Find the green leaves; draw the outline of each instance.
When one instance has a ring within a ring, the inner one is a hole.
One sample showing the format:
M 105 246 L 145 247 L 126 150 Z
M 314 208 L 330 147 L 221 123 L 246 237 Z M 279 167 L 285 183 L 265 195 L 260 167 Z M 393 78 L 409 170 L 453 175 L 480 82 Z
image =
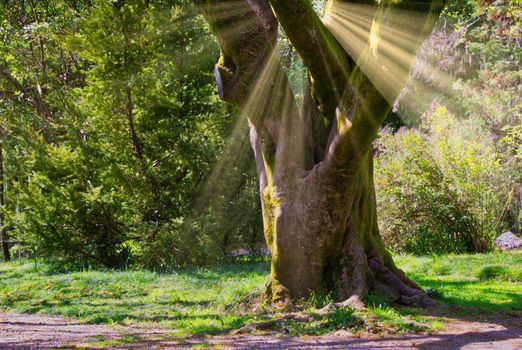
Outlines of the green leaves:
M 514 181 L 510 178 L 514 170 L 513 166 L 502 161 L 503 156 L 496 147 L 487 129 L 483 127 L 477 117 L 466 120 L 459 120 L 442 105 L 425 114 L 420 129 L 402 129 L 394 135 L 386 134 L 382 137 L 379 147 L 382 153 L 376 160 L 376 180 L 382 233 L 389 245 L 395 249 L 420 254 L 450 252 L 484 252 L 492 249 L 494 236 L 502 231 L 504 208 Z
M 87 262 L 93 265 L 122 266 L 130 255 L 141 264 L 153 267 L 167 268 L 191 261 L 201 262 L 221 254 L 221 233 L 214 233 L 216 226 L 209 227 L 192 240 L 186 237 L 191 230 L 183 228 L 184 222 L 201 220 L 198 212 L 193 220 L 187 220 L 196 194 L 223 147 L 234 112 L 217 100 L 211 71 L 220 50 L 190 2 L 179 0 L 173 2 L 136 0 L 124 1 L 72 1 L 55 0 L 20 6 L 15 1 L 0 5 L 0 64 L 4 64 L 22 88 L 0 78 L 0 119 L 6 126 L 5 146 L 8 190 L 7 214 L 19 241 L 38 248 L 39 255 Z M 248 198 L 254 195 L 255 182 L 249 181 Z M 219 220 L 230 220 L 228 214 L 220 212 Z M 191 246 L 195 241 L 200 247 Z

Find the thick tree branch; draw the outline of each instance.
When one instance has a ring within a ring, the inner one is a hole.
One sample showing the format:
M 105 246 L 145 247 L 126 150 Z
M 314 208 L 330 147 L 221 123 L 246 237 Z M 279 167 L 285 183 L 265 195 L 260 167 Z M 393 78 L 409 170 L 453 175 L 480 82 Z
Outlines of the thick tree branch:
M 354 63 L 339 44 L 314 11 L 309 0 L 269 0 L 279 21 L 287 36 L 307 67 L 313 84 L 312 88 L 314 97 L 318 100 L 322 114 L 332 117 L 352 71 Z
M 354 57 L 357 61 L 357 66 L 353 69 L 350 79 L 350 84 L 345 91 L 336 111 L 337 122 L 334 126 L 335 130 L 333 140 L 328 150 L 326 158 L 332 171 L 344 170 L 346 176 L 355 176 L 365 155 L 371 147 L 371 144 L 389 111 L 390 103 L 396 99 L 406 79 L 416 51 L 424 39 L 432 30 L 436 20 L 444 8 L 445 0 L 420 0 L 395 2 L 382 0 L 377 7 L 368 5 L 373 1 L 361 0 L 333 0 L 329 10 L 335 15 L 337 3 L 354 3 L 366 5 L 372 17 L 371 26 L 366 34 L 365 43 L 359 57 Z M 382 40 L 381 36 L 391 37 L 387 30 L 394 32 L 401 23 L 386 23 L 391 19 L 404 17 L 407 12 L 407 18 L 412 22 L 408 32 L 409 36 L 407 40 L 411 41 L 410 54 L 411 61 L 405 58 L 403 62 L 392 62 L 398 65 L 402 65 L 402 71 L 395 72 L 391 84 L 397 85 L 390 91 L 385 91 L 380 81 L 388 68 L 380 68 L 391 63 L 381 58 L 384 54 L 379 52 L 379 46 Z
M 347 177 L 354 177 L 359 168 L 364 157 L 391 107 L 376 86 L 354 61 L 362 62 L 374 59 L 370 54 L 370 31 L 366 35 L 360 57 L 350 57 L 318 17 L 308 0 L 270 0 L 278 19 L 290 40 L 302 58 L 312 78 L 314 96 L 321 106 L 322 113 L 329 114 L 336 111 L 323 168 L 326 172 L 343 173 Z M 420 37 L 431 30 L 434 20 L 442 10 L 444 1 L 439 0 L 417 1 L 405 3 L 398 6 L 411 8 L 413 2 L 424 6 L 414 6 L 416 10 L 421 11 L 418 15 L 426 16 L 426 25 L 417 33 Z M 388 11 L 395 6 L 389 1 L 381 1 L 375 8 L 373 21 L 377 22 L 376 29 L 384 17 L 384 11 Z M 328 7 L 330 11 L 335 11 L 335 2 L 351 2 L 368 5 L 374 1 L 356 0 L 354 1 L 332 1 Z M 301 31 L 304 26 L 307 31 Z
M 194 0 L 196 4 L 216 35 L 220 44 L 222 52 L 221 57 L 215 69 L 216 77 L 221 98 L 237 106 L 242 107 L 255 83 L 256 75 L 261 72 L 273 49 L 276 45 L 278 24 L 266 0 Z
M 277 21 L 267 0 L 205 1 L 198 0 L 196 2 L 218 38 L 222 49 L 222 54 L 215 70 L 218 87 L 221 98 L 242 108 L 249 119 L 261 146 L 261 152 L 255 152 L 258 159 L 261 155 L 265 166 L 257 169 L 271 172 L 276 180 L 287 175 L 289 170 L 302 168 L 311 154 L 304 142 L 304 127 L 287 77 L 280 63 L 276 46 L 277 34 Z
M 318 100 L 322 114 L 334 118 L 331 135 L 327 148 L 324 165 L 320 168 L 337 174 L 342 169 L 347 177 L 353 177 L 358 170 L 361 162 L 371 143 L 389 107 L 385 100 L 376 88 L 355 64 L 354 60 L 344 50 L 314 11 L 308 0 L 270 0 L 278 19 L 290 40 L 302 58 L 309 71 L 312 80 L 314 97 Z M 308 29 L 305 31 L 299 30 L 304 27 Z

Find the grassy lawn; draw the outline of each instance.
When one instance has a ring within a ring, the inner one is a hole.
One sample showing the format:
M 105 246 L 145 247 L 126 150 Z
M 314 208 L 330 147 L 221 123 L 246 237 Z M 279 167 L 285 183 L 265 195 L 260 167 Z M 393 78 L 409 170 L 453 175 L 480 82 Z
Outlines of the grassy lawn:
M 239 327 L 252 320 L 273 317 L 271 310 L 259 307 L 253 312 L 251 302 L 262 290 L 268 271 L 268 263 L 264 261 L 244 261 L 204 268 L 183 270 L 176 273 L 164 274 L 140 270 L 136 271 L 91 271 L 56 273 L 47 264 L 38 264 L 38 268 L 31 262 L 25 261 L 0 264 L 0 308 L 9 311 L 52 314 L 73 317 L 93 323 L 123 323 L 158 324 L 172 330 L 172 336 L 182 336 L 203 332 L 210 334 Z M 412 277 L 445 303 L 482 309 L 488 312 L 522 310 L 522 252 L 479 255 L 449 255 L 430 257 L 396 256 L 397 263 Z M 397 332 L 415 330 L 415 322 L 423 322 L 437 329 L 441 320 L 424 317 L 408 309 L 391 307 L 386 301 L 372 294 L 367 298 L 371 309 L 362 316 L 381 324 L 388 325 Z M 351 310 L 340 310 L 325 316 L 319 333 L 351 325 L 358 325 Z M 317 325 L 295 324 L 290 321 L 285 326 L 290 333 L 316 333 Z M 304 308 L 321 302 L 320 297 L 314 296 L 314 300 L 304 301 Z
M 216 266 L 205 269 L 192 269 L 170 274 L 160 274 L 148 271 L 89 271 L 54 274 L 49 271 L 49 266 L 40 264 L 37 271 L 32 262 L 0 264 L 0 307 L 18 312 L 41 313 L 74 317 L 93 323 L 158 323 L 173 330 L 176 335 L 186 335 L 191 333 L 206 332 L 211 333 L 226 329 L 239 327 L 251 317 L 242 312 L 241 303 L 264 284 L 267 268 L 267 262 L 246 262 Z
M 522 310 L 522 252 L 467 255 L 445 255 L 430 257 L 396 256 L 396 262 L 407 274 L 425 288 L 432 289 L 438 296 L 438 300 L 443 303 L 476 308 L 491 312 L 500 311 Z

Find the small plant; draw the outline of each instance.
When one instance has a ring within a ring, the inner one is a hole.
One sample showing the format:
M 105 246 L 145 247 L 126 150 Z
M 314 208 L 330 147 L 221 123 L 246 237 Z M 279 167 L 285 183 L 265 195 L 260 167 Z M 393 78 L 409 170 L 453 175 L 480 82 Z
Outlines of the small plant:
M 333 302 L 334 298 L 332 292 L 328 292 L 321 290 L 317 291 L 312 291 L 307 298 L 302 299 L 301 304 L 305 310 L 312 310 L 321 308 L 330 303 Z
M 439 299 L 442 297 L 442 293 L 437 289 L 433 287 L 429 287 L 425 289 L 426 294 L 430 297 L 434 299 Z
M 387 297 L 377 293 L 371 292 L 373 293 L 367 293 L 364 297 L 364 299 L 368 307 L 372 308 L 389 306 L 390 305 L 390 301 Z
M 505 281 L 522 282 L 522 271 L 499 265 L 490 265 L 485 267 L 481 269 L 477 275 L 478 279 L 482 281 L 485 280 L 498 280 Z
M 385 306 L 381 305 L 372 309 L 373 312 L 381 319 L 387 321 L 393 320 L 399 318 L 400 316 L 396 310 L 389 306 Z
M 343 307 L 341 308 L 334 308 L 331 312 L 326 315 L 326 327 L 330 330 L 339 329 L 343 329 L 348 328 L 356 324 L 356 319 L 354 316 L 354 310 L 349 307 Z
M 432 264 L 431 269 L 432 273 L 438 276 L 443 276 L 450 275 L 452 271 L 452 270 L 451 266 L 446 265 L 443 263 L 439 263 L 435 264 L 436 263 Z

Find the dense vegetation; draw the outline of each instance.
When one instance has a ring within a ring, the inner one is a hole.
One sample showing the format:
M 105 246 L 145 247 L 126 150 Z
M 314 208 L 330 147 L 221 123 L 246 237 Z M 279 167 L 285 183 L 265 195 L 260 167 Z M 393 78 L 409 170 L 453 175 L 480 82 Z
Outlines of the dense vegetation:
M 3 2 L 1 6 L 0 98 L 5 202 L 3 206 L 3 225 L 9 234 L 13 254 L 44 256 L 85 264 L 119 267 L 132 263 L 158 268 L 203 262 L 222 253 L 237 241 L 253 245 L 259 241 L 258 204 L 249 158 L 229 164 L 226 180 L 212 180 L 212 200 L 201 195 L 238 113 L 218 102 L 211 71 L 218 54 L 218 46 L 191 5 L 184 1 L 148 1 L 134 0 L 122 2 L 96 1 L 73 1 Z M 191 207 L 197 201 L 201 212 L 192 211 Z M 244 132 L 233 135 L 245 142 Z
M 246 124 L 237 111 L 218 101 L 212 70 L 220 49 L 190 1 L 147 0 L 112 1 L 66 0 L 24 1 L 7 0 L 0 3 L 0 164 L 2 241 L 10 245 L 10 254 L 25 257 L 44 257 L 80 266 L 126 267 L 133 264 L 160 270 L 212 262 L 238 248 L 258 249 L 262 243 L 259 201 L 253 161 L 248 148 Z M 521 45 L 520 3 L 516 1 L 453 1 L 436 31 L 421 50 L 408 87 L 377 144 L 376 175 L 381 230 L 390 249 L 410 253 L 485 252 L 493 250 L 493 239 L 507 228 L 518 234 L 522 228 L 522 202 Z M 283 48 L 292 87 L 301 89 L 305 83 L 300 62 L 290 46 Z
M 520 234 L 522 222 L 522 70 L 522 28 L 520 3 L 516 1 L 460 1 L 450 4 L 438 27 L 420 50 L 410 76 L 410 82 L 397 102 L 394 110 L 402 119 L 391 118 L 389 127 L 384 129 L 377 146 L 379 155 L 376 163 L 380 227 L 389 247 L 396 250 L 420 254 L 452 252 L 485 252 L 494 249 L 493 240 L 508 229 Z

